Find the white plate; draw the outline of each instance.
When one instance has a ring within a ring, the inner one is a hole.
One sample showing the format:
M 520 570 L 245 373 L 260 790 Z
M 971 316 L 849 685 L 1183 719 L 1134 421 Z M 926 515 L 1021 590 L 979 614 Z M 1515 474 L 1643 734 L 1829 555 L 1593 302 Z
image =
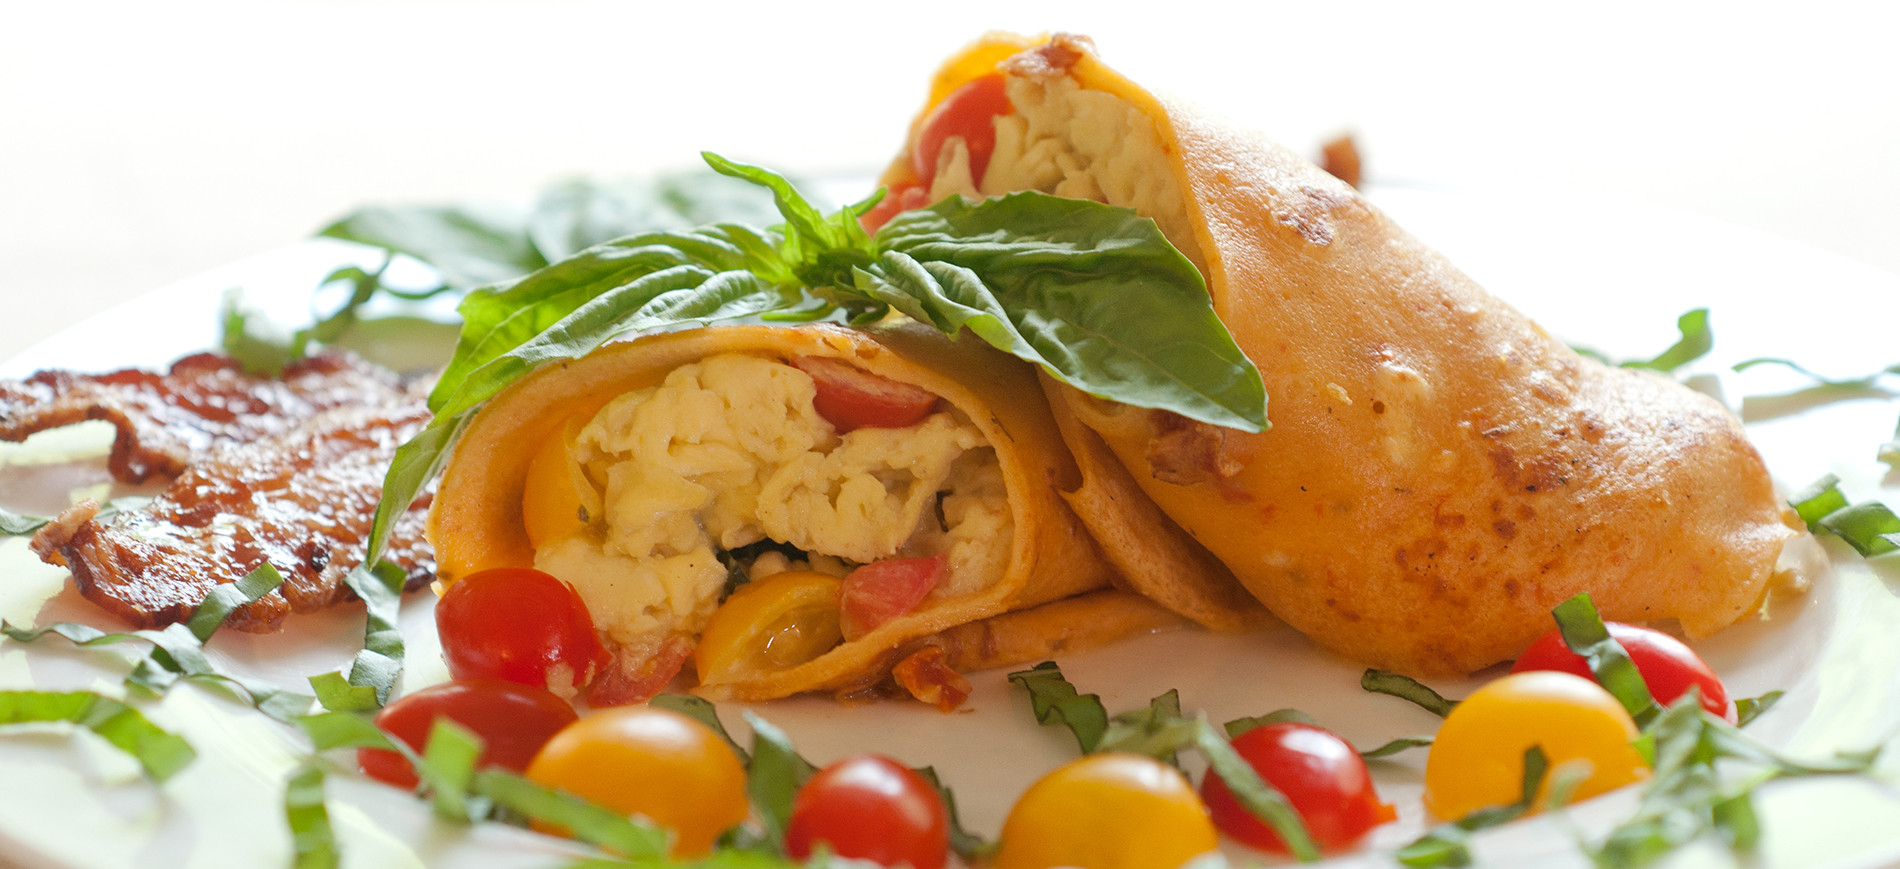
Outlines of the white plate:
M 1374 199 L 1492 289 L 1565 338 L 1625 357 L 1655 353 L 1675 339 L 1675 315 L 1696 305 L 1712 307 L 1717 351 L 1698 367 L 1711 372 L 1750 356 L 1786 356 L 1833 375 L 1862 374 L 1895 361 L 1887 317 L 1900 293 L 1899 277 L 1780 240 L 1664 212 L 1585 197 L 1387 189 Z M 290 845 L 280 806 L 283 780 L 304 750 L 297 735 L 212 690 L 174 688 L 149 714 L 196 745 L 200 761 L 160 788 L 141 780 L 130 762 L 90 737 L 58 728 L 7 731 L 0 741 L 0 855 L 27 866 L 286 866 Z M 1698 647 L 1738 697 L 1784 688 L 1788 697 L 1750 731 L 1801 756 L 1820 756 L 1890 740 L 1900 725 L 1900 615 L 1891 562 L 1867 562 L 1829 542 L 1831 563 L 1810 594 L 1777 607 L 1770 621 L 1745 623 Z M 1284 629 L 1241 638 L 1181 632 L 1142 638 L 1062 661 L 1075 685 L 1100 694 L 1111 712 L 1135 707 L 1171 687 L 1216 721 L 1288 707 L 1302 708 L 1362 747 L 1433 730 L 1435 719 L 1401 701 L 1359 691 L 1359 666 L 1317 652 L 1298 635 Z M 1067 733 L 1038 727 L 998 670 L 974 675 L 976 691 L 962 711 L 945 716 L 914 702 L 853 706 L 807 697 L 752 707 L 784 728 L 816 762 L 870 749 L 936 768 L 959 795 L 967 825 L 993 836 L 1016 793 L 1074 752 Z M 214 341 L 217 298 L 236 284 L 296 316 L 318 278 L 354 249 L 314 242 L 247 260 L 108 311 L 4 364 L 5 377 L 55 365 L 85 370 L 161 363 Z M 563 844 L 498 826 L 469 831 L 431 821 L 425 808 L 392 789 L 332 776 L 331 811 L 351 866 L 539 866 L 565 863 Z M 1881 865 L 1900 858 L 1900 796 L 1864 777 L 1776 783 L 1762 793 L 1764 866 Z M 1873 451 L 1893 431 L 1897 402 L 1880 394 L 1811 408 L 1789 401 L 1748 401 L 1749 427 L 1784 490 L 1791 491 L 1832 470 L 1852 497 L 1900 500 Z M 215 657 L 232 668 L 297 687 L 305 676 L 345 666 L 360 636 L 359 612 L 295 619 L 284 636 L 219 635 L 210 645 Z M 1632 809 L 1635 795 L 1620 793 L 1479 836 L 1478 856 L 1491 865 L 1585 864 L 1573 845 L 1579 833 L 1601 832 Z M 74 489 L 106 480 L 102 459 L 46 465 L 47 451 L 102 448 L 103 433 L 80 430 L 53 444 L 0 452 L 0 491 L 14 509 L 54 510 Z M 113 652 L 76 651 L 51 638 L 31 646 L 0 642 L 0 688 L 117 690 L 128 659 Z M 68 587 L 62 571 L 39 565 L 16 539 L 0 548 L 0 615 L 20 625 L 76 620 L 112 626 Z M 1422 751 L 1374 764 L 1383 795 L 1400 808 L 1400 820 L 1377 830 L 1344 864 L 1391 865 L 1386 853 L 1426 829 L 1419 793 Z M 405 606 L 410 688 L 443 679 L 425 594 Z M 1722 378 L 1729 398 L 1799 387 L 1801 379 L 1760 372 Z M 1706 842 L 1675 856 L 1680 865 L 1731 862 L 1725 850 Z M 1472 684 L 1437 686 L 1460 697 Z

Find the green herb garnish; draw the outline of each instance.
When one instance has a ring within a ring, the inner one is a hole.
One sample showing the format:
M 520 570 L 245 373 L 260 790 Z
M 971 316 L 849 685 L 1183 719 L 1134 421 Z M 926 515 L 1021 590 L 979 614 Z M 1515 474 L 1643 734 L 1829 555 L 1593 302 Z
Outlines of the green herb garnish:
M 1066 680 L 1055 661 L 1044 661 L 1027 670 L 1012 672 L 1007 677 L 1009 681 L 1022 687 L 1029 693 L 1033 712 L 1039 724 L 1046 725 L 1061 724 L 1067 727 L 1076 739 L 1081 753 L 1088 754 L 1096 751 L 1108 726 L 1108 716 L 1099 696 L 1094 694 L 1079 694 L 1073 685 Z
M 1612 636 L 1598 614 L 1588 593 L 1579 593 L 1553 609 L 1552 613 L 1564 642 L 1571 652 L 1582 657 L 1597 682 L 1614 696 L 1639 727 L 1645 726 L 1662 711 L 1651 694 L 1645 681 L 1628 654 Z
M 1647 359 L 1613 360 L 1600 351 L 1584 347 L 1572 347 L 1579 354 L 1619 367 L 1650 370 L 1672 374 L 1682 367 L 1704 356 L 1713 348 L 1713 338 L 1709 323 L 1708 308 L 1696 308 L 1679 315 L 1676 325 L 1681 338 L 1657 356 Z
M 120 701 L 89 691 L 57 692 L 14 690 L 0 692 L 0 725 L 59 722 L 67 722 L 90 730 L 137 761 L 146 777 L 161 783 L 188 765 L 196 758 L 196 753 L 185 740 L 155 725 L 140 712 Z
M 1789 502 L 1814 534 L 1831 533 L 1839 537 L 1864 557 L 1874 557 L 1900 549 L 1900 519 L 1884 503 L 1871 501 L 1851 504 L 1839 488 L 1839 477 L 1829 473 L 1791 498 Z
M 1456 705 L 1456 701 L 1449 700 L 1421 682 L 1400 674 L 1368 668 L 1362 675 L 1361 688 L 1369 692 L 1385 694 L 1406 700 L 1442 718 L 1449 714 Z

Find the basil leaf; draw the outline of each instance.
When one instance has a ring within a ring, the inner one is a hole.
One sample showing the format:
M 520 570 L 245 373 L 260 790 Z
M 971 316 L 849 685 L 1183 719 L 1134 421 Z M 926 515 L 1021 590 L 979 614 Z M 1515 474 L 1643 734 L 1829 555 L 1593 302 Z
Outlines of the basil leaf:
M 1551 613 L 1569 650 L 1584 658 L 1596 681 L 1617 699 L 1640 727 L 1654 719 L 1661 711 L 1642 676 L 1627 653 L 1611 635 L 1599 616 L 1589 595 L 1585 592 L 1576 595 L 1554 608 Z
M 1205 757 L 1211 773 L 1219 776 L 1239 802 L 1274 831 L 1295 857 L 1305 863 L 1320 860 L 1320 854 L 1300 816 L 1282 794 L 1264 781 L 1255 770 L 1202 715 L 1196 718 L 1192 735 L 1193 743 Z
M 157 726 L 138 711 L 120 701 L 92 692 L 52 692 L 12 690 L 0 692 L 0 725 L 57 722 L 68 722 L 90 730 L 137 761 L 146 777 L 161 783 L 195 760 L 196 753 L 184 739 Z
M 770 199 L 759 187 L 700 169 L 630 183 L 582 179 L 567 181 L 545 190 L 537 201 L 526 232 L 535 248 L 548 262 L 558 261 L 595 245 L 636 234 L 687 229 L 695 225 L 724 221 L 766 224 L 778 219 Z
M 1756 357 L 1732 365 L 1732 370 L 1739 372 L 1765 365 L 1772 365 L 1789 369 L 1814 381 L 1817 386 L 1835 389 L 1864 389 L 1873 387 L 1886 376 L 1900 373 L 1900 364 L 1891 365 L 1870 374 L 1856 378 L 1834 379 L 1817 373 L 1789 359 L 1768 357 Z
M 342 673 L 330 672 L 309 677 L 308 681 L 320 706 L 326 710 L 334 712 L 353 712 L 374 710 L 381 705 L 372 686 L 351 684 Z
M 1034 715 L 1041 725 L 1062 724 L 1070 730 L 1083 754 L 1093 753 L 1101 743 L 1108 726 L 1106 710 L 1097 694 L 1082 695 L 1067 681 L 1055 661 L 1044 661 L 1027 670 L 1012 672 L 1007 677 L 1010 682 L 1022 686 L 1029 694 Z
M 284 813 L 292 834 L 293 850 L 293 868 L 298 869 L 333 869 L 341 865 L 341 855 L 324 800 L 325 771 L 315 766 L 306 765 L 287 781 L 284 799 Z
M 1234 739 L 1251 730 L 1271 724 L 1284 723 L 1297 723 L 1317 726 L 1317 720 L 1308 714 L 1296 709 L 1287 708 L 1274 711 L 1263 716 L 1246 717 L 1229 721 L 1223 725 L 1223 730 L 1230 739 Z
M 546 260 L 528 240 L 526 217 L 517 210 L 491 207 L 377 206 L 360 209 L 321 230 L 318 235 L 374 246 L 409 255 L 434 267 L 452 287 L 469 287 L 511 280 L 548 265 Z
M 995 347 L 1037 365 L 1058 380 L 1099 397 L 1143 407 L 1167 409 L 1206 423 L 1255 431 L 1266 429 L 1266 396 L 1257 370 L 1236 345 L 1214 312 L 1207 288 L 1193 265 L 1167 242 L 1153 222 L 1126 209 L 1032 193 L 1018 193 L 973 204 L 954 196 L 932 207 L 896 215 L 877 235 L 883 253 L 875 265 L 858 273 L 857 288 L 914 318 L 953 335 L 966 327 Z
M 270 561 L 264 561 L 235 583 L 220 584 L 208 592 L 205 598 L 185 622 L 186 627 L 201 643 L 207 641 L 233 611 L 243 605 L 256 601 L 281 585 L 285 579 Z
M 408 746 L 399 744 L 378 728 L 369 717 L 348 712 L 330 712 L 298 717 L 292 722 L 302 730 L 318 752 L 342 748 L 371 748 L 401 752 Z
M 784 833 L 790 816 L 793 799 L 799 787 L 816 772 L 816 767 L 797 753 L 787 735 L 782 731 L 762 718 L 748 711 L 744 717 L 753 732 L 753 745 L 747 780 L 748 794 L 766 829 L 768 840 L 775 846 L 782 846 Z
M 1447 699 L 1429 687 L 1409 677 L 1386 671 L 1367 669 L 1362 676 L 1361 683 L 1362 689 L 1369 692 L 1385 694 L 1409 701 L 1442 718 L 1450 713 L 1457 703 Z
M 300 349 L 293 350 L 293 338 L 271 332 L 270 324 L 254 325 L 251 318 L 258 316 L 255 311 L 244 308 L 239 290 L 233 289 L 223 295 L 220 313 L 220 350 L 238 361 L 245 372 L 270 377 L 279 376 L 288 361 L 302 354 Z
M 379 563 L 398 517 L 405 513 L 424 489 L 439 473 L 448 456 L 448 451 L 473 416 L 473 411 L 451 416 L 436 415 L 423 430 L 397 447 L 383 482 L 383 489 L 373 517 L 370 535 L 366 543 L 365 563 Z

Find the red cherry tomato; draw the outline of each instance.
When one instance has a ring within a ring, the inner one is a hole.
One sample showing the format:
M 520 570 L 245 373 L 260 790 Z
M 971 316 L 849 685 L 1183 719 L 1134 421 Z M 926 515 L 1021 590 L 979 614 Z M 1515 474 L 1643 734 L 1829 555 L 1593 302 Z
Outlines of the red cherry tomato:
M 822 841 L 836 856 L 870 861 L 885 866 L 909 865 L 917 869 L 942 869 L 948 857 L 948 814 L 935 789 L 918 774 L 885 757 L 863 754 L 838 761 L 815 773 L 795 796 L 786 834 L 787 854 L 800 861 L 810 856 Z
M 499 678 L 546 689 L 564 697 L 572 697 L 598 673 L 608 660 L 584 602 L 574 590 L 553 576 L 531 568 L 500 568 L 477 572 L 447 587 L 435 610 L 438 632 L 450 673 L 457 678 Z
M 841 628 L 843 639 L 854 640 L 883 624 L 914 609 L 941 581 L 945 573 L 947 558 L 943 555 L 883 560 L 855 568 L 844 580 L 840 600 Z
M 862 370 L 844 361 L 822 357 L 798 357 L 790 363 L 812 377 L 816 387 L 814 406 L 818 413 L 843 433 L 859 428 L 903 428 L 920 421 L 934 410 L 938 396 L 917 386 L 896 381 Z
M 921 127 L 911 155 L 913 172 L 925 188 L 929 187 L 936 175 L 940 153 L 950 137 L 962 137 L 970 156 L 970 167 L 973 180 L 980 185 L 995 147 L 994 117 L 1013 113 L 1014 109 L 1006 94 L 1004 75 L 992 74 L 966 83 L 950 93 L 934 108 Z
M 867 234 L 874 234 L 893 217 L 902 212 L 922 208 L 930 204 L 927 190 L 919 186 L 907 186 L 889 190 L 884 198 L 868 212 L 860 217 L 860 224 Z
M 1700 688 L 1702 704 L 1709 712 L 1732 722 L 1736 720 L 1725 687 L 1709 666 L 1688 645 L 1665 633 L 1636 625 L 1608 622 L 1605 626 L 1629 655 L 1656 700 L 1665 705 L 1672 703 L 1693 686 Z M 1533 643 L 1513 665 L 1512 672 L 1552 669 L 1594 679 L 1584 658 L 1569 651 L 1558 630 L 1554 629 Z
M 1395 809 L 1379 800 L 1364 761 L 1351 745 L 1327 730 L 1309 725 L 1291 722 L 1266 725 L 1248 731 L 1233 740 L 1233 747 L 1264 779 L 1283 794 L 1299 814 L 1319 848 L 1334 849 L 1352 844 L 1374 827 L 1395 819 Z M 1287 849 L 1276 833 L 1243 806 L 1219 776 L 1211 773 L 1202 780 L 1202 794 L 1217 827 L 1229 835 L 1257 849 L 1285 853 Z
M 461 679 L 426 688 L 402 697 L 383 708 L 374 718 L 377 726 L 395 738 L 421 752 L 437 718 L 447 718 L 475 733 L 484 740 L 484 750 L 477 762 L 480 767 L 495 766 L 521 772 L 553 735 L 579 718 L 570 703 L 542 689 L 498 679 Z M 408 761 L 397 752 L 379 749 L 359 749 L 358 762 L 365 774 L 398 787 L 414 788 L 418 780 Z

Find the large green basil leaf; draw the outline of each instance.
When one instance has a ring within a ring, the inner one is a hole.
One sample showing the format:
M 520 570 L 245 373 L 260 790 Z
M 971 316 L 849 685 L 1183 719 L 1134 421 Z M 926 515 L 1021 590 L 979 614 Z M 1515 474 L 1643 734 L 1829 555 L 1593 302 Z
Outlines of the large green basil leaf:
M 1166 409 L 1211 424 L 1257 431 L 1266 429 L 1266 396 L 1258 371 L 1236 345 L 1216 315 L 1202 278 L 1191 263 L 1167 242 L 1153 222 L 1127 209 L 1033 193 L 1018 193 L 972 204 L 954 196 L 928 209 L 903 213 L 888 223 L 876 238 L 883 252 L 876 264 L 858 273 L 858 288 L 912 317 L 953 334 L 966 327 L 996 347 L 1039 366 L 1060 381 L 1100 397 L 1137 406 Z
M 469 287 L 511 280 L 548 265 L 548 260 L 529 241 L 526 216 L 514 209 L 461 206 L 379 206 L 360 209 L 322 230 L 320 235 L 389 249 L 419 259 L 439 271 L 447 285 Z

